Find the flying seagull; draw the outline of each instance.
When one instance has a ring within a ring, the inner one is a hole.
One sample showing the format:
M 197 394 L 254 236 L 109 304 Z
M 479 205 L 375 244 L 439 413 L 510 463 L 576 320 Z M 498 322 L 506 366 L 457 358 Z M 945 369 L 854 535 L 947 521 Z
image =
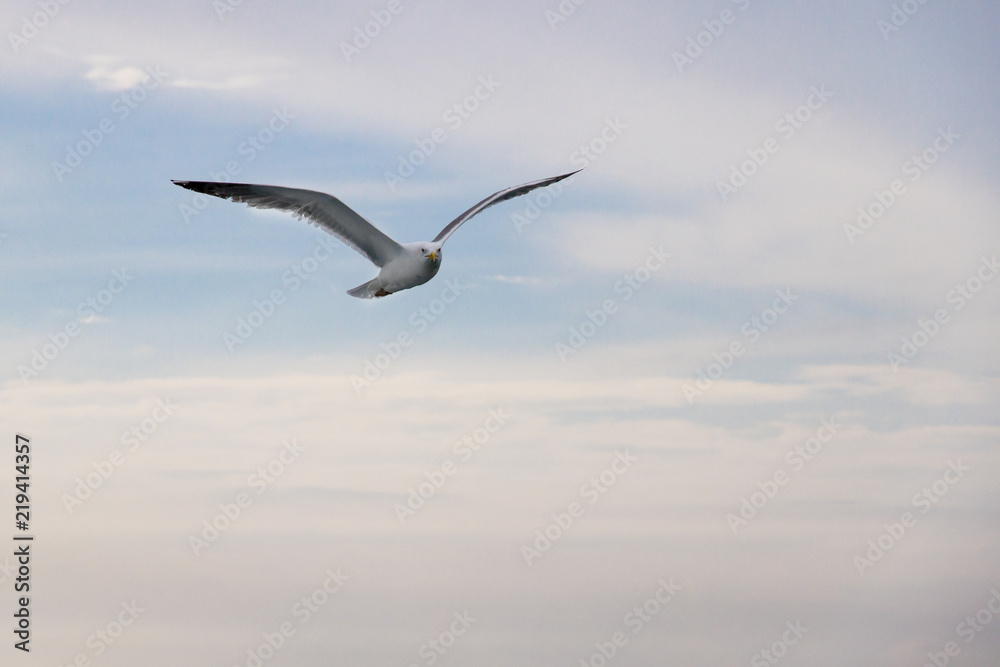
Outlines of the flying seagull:
M 575 174 L 577 171 L 500 190 L 470 208 L 444 227 L 432 241 L 399 244 L 338 199 L 328 194 L 309 190 L 265 185 L 173 180 L 174 184 L 193 191 L 244 203 L 254 208 L 284 210 L 325 230 L 366 257 L 381 270 L 375 278 L 348 291 L 351 296 L 368 299 L 381 297 L 426 283 L 436 275 L 440 267 L 443 244 L 461 225 L 490 206 L 525 194 L 535 189 L 553 184 Z

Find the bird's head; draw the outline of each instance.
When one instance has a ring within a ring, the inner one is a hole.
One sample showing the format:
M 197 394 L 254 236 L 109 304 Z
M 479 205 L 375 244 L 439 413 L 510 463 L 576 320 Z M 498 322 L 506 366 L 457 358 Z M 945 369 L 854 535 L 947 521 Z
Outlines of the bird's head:
M 421 246 L 420 251 L 424 258 L 433 263 L 439 263 L 441 260 L 441 244 L 428 244 Z

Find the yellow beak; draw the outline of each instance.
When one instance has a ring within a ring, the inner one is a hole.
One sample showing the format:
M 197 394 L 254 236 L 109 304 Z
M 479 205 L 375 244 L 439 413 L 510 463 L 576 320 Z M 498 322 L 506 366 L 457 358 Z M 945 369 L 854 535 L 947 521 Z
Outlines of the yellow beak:
M 433 251 L 426 256 L 432 261 L 436 261 L 438 255 L 434 252 Z

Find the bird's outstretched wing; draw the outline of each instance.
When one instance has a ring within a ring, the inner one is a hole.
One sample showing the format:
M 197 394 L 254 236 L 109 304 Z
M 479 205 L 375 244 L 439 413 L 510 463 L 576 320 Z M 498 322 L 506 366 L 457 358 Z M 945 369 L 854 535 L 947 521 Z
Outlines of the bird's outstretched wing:
M 182 181 L 174 180 L 174 184 L 196 192 L 245 203 L 249 206 L 264 209 L 277 209 L 290 212 L 296 217 L 305 220 L 322 228 L 365 256 L 378 267 L 383 266 L 402 252 L 401 246 L 335 197 L 324 193 L 308 190 L 274 186 L 217 182 Z
M 443 228 L 434 240 L 443 244 L 463 223 L 492 205 L 526 194 L 532 190 L 552 184 L 571 176 L 581 170 L 576 171 L 504 189 L 495 193 L 473 206 Z

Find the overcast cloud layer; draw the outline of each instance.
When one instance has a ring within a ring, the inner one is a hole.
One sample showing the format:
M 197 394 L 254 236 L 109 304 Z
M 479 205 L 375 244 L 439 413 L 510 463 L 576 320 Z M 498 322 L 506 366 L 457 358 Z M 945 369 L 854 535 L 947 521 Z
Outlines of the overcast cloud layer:
M 3 4 L 0 259 L 0 411 L 4 516 L 13 515 L 14 433 L 32 438 L 31 654 L 14 650 L 14 547 L 0 556 L 5 664 L 56 665 L 658 665 L 993 665 L 1000 652 L 1000 542 L 998 538 L 1000 239 L 997 6 L 988 2 L 767 3 L 751 0 L 683 4 L 583 2 L 262 2 L 87 3 L 14 1 Z M 369 303 L 344 294 L 376 272 L 360 255 L 290 216 L 197 197 L 169 180 L 227 180 L 311 188 L 335 194 L 398 241 L 430 239 L 454 216 L 497 189 L 583 167 L 570 181 L 488 209 L 450 238 L 439 275 L 430 284 Z

